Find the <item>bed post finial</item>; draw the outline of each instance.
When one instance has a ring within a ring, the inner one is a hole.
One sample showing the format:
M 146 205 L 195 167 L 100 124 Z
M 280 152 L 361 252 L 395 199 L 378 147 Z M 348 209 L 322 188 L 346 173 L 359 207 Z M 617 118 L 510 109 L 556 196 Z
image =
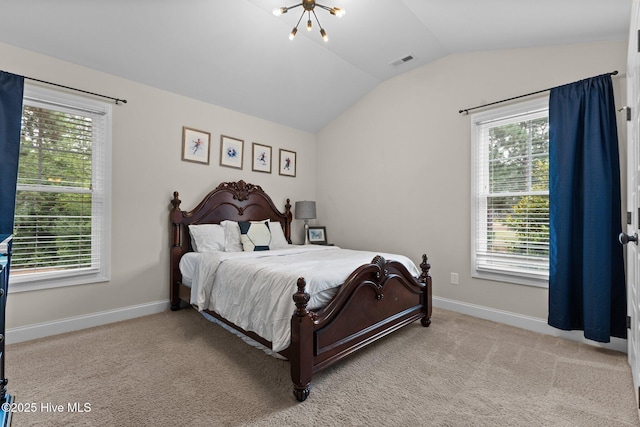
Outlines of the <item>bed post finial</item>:
M 311 379 L 313 372 L 313 321 L 307 307 L 310 296 L 305 290 L 306 284 L 305 279 L 301 277 L 297 281 L 297 291 L 293 296 L 296 308 L 291 320 L 291 339 L 290 350 L 294 356 L 290 358 L 291 377 L 293 384 L 293 393 L 297 400 L 301 402 L 308 398 L 310 390 Z
M 293 214 L 292 216 L 290 200 L 289 198 L 286 199 L 285 210 L 285 215 L 286 217 L 284 233 L 288 243 L 290 244 L 292 243 L 291 236 L 291 225 Z
M 424 315 L 421 319 L 422 326 L 427 327 L 431 324 L 432 306 L 432 280 L 429 271 L 431 267 L 426 254 L 422 254 L 422 263 L 420 264 L 420 268 L 422 272 L 419 279 L 425 286 L 424 292 L 423 307 L 423 311 Z
M 173 204 L 173 208 L 174 210 L 178 210 L 180 206 L 181 202 L 178 197 L 179 197 L 179 193 L 176 191 L 174 191 L 173 194 L 173 198 L 171 201 L 172 206 Z
M 172 207 L 170 214 L 170 219 L 172 230 L 172 236 L 171 247 L 175 248 L 177 247 L 181 247 L 181 230 L 182 212 L 180 209 L 181 200 L 178 198 L 179 194 L 176 190 L 173 193 L 173 198 L 171 201 Z
M 424 283 L 430 275 L 429 271 L 431 267 L 431 266 L 428 261 L 428 258 L 426 254 L 422 254 L 422 263 L 420 264 L 420 268 L 422 272 L 420 277 L 420 281 Z
M 306 283 L 304 278 L 300 277 L 297 281 L 297 285 L 298 291 L 292 296 L 296 306 L 296 309 L 294 315 L 298 317 L 303 317 L 309 314 L 307 308 L 307 304 L 310 299 L 310 295 L 305 291 Z

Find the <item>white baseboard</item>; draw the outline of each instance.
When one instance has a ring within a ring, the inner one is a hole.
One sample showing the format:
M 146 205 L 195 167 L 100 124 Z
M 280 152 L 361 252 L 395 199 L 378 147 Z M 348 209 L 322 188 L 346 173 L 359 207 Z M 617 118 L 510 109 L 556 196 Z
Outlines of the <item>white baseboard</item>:
M 169 309 L 169 300 L 164 300 L 80 316 L 49 322 L 8 329 L 6 333 L 6 343 L 10 344 L 107 324 L 162 312 Z M 433 296 L 433 306 L 492 321 L 548 335 L 555 336 L 621 352 L 627 352 L 627 340 L 618 338 L 612 338 L 610 343 L 600 343 L 585 339 L 581 331 L 565 331 L 554 328 L 548 325 L 546 319 L 537 318 L 491 308 Z
M 627 340 L 618 338 L 612 337 L 610 343 L 601 343 L 585 339 L 582 331 L 566 331 L 557 329 L 549 326 L 546 319 L 537 318 L 477 305 L 470 304 L 462 302 L 433 296 L 433 306 L 488 320 L 494 321 L 527 330 L 580 342 L 599 347 L 627 353 Z
M 6 343 L 11 344 L 78 330 L 107 324 L 162 312 L 168 310 L 170 305 L 168 300 L 164 300 L 101 312 L 43 323 L 7 329 L 6 334 Z

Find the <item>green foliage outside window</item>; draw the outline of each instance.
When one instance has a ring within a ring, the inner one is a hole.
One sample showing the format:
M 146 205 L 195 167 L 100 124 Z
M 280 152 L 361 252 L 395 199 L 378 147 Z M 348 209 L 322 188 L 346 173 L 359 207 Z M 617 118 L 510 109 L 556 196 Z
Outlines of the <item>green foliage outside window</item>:
M 488 243 L 490 252 L 510 253 L 527 256 L 548 256 L 549 226 L 549 199 L 548 195 L 549 183 L 549 152 L 548 118 L 542 118 L 492 127 L 489 130 L 489 194 L 487 198 L 488 232 Z
M 24 105 L 23 115 L 14 234 L 12 273 L 28 272 L 87 267 L 91 265 L 92 223 L 92 122 L 90 118 L 48 109 Z

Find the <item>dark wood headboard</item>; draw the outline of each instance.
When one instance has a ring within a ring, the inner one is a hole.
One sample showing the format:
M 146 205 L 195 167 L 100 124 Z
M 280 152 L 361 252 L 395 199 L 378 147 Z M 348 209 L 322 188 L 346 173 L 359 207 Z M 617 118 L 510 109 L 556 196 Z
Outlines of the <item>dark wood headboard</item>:
M 191 211 L 180 210 L 180 203 L 178 191 L 173 193 L 172 206 L 170 217 L 171 224 L 170 237 L 171 247 L 170 262 L 171 302 L 179 301 L 177 291 L 182 278 L 179 269 L 179 261 L 185 253 L 193 251 L 188 230 L 188 224 L 217 224 L 224 220 L 243 221 L 256 221 L 268 219 L 281 224 L 287 241 L 291 244 L 291 228 L 292 216 L 290 202 L 287 198 L 284 213 L 278 210 L 269 195 L 259 186 L 241 180 L 236 182 L 223 182 L 205 196 L 201 202 Z

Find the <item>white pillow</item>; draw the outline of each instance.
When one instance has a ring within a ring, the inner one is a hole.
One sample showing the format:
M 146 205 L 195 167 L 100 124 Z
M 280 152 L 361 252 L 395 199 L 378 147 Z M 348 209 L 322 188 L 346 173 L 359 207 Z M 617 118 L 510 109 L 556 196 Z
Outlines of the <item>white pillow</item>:
M 248 221 L 238 222 L 241 235 L 241 240 L 244 251 L 264 251 L 270 249 L 271 235 L 268 219 L 263 221 Z
M 280 249 L 289 247 L 289 244 L 286 239 L 280 222 L 275 222 L 269 221 L 269 225 L 271 234 L 271 240 L 270 249 Z
M 228 220 L 225 220 L 220 223 L 224 229 L 225 239 L 224 250 L 228 252 L 242 252 L 243 249 L 240 237 L 240 230 L 237 222 Z
M 195 224 L 189 225 L 189 231 L 193 248 L 197 252 L 225 251 L 225 235 L 223 227 L 217 224 Z

